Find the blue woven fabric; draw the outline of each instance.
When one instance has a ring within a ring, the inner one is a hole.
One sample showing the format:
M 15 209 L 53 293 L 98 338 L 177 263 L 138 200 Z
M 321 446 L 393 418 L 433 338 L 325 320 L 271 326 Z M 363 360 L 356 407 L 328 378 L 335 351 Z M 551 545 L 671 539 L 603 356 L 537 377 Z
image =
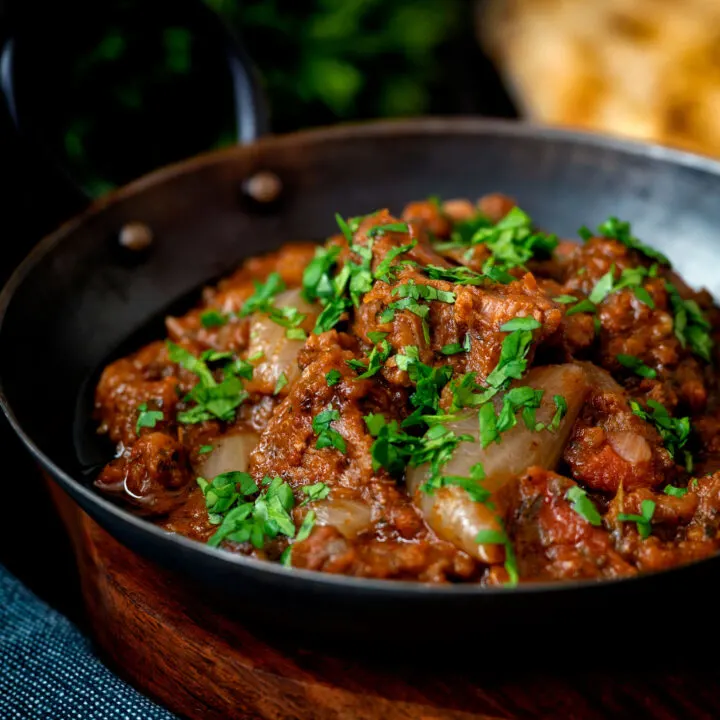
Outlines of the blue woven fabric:
M 35 596 L 0 565 L 0 720 L 177 720 L 176 716 L 150 701 L 112 673 L 94 654 L 90 644 L 74 625 Z

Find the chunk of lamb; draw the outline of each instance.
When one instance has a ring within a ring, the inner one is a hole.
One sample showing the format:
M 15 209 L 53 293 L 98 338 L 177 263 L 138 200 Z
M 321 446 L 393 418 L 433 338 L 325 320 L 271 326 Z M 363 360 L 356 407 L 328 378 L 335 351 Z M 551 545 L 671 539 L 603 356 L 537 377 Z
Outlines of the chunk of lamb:
M 593 383 L 593 388 L 564 452 L 564 459 L 571 471 L 573 478 L 594 490 L 615 494 L 621 486 L 627 491 L 642 487 L 657 487 L 672 480 L 676 472 L 675 464 L 656 429 L 631 411 L 625 392 L 620 385 L 605 371 L 590 363 L 582 363 Z
M 176 390 L 178 379 L 167 370 L 168 359 L 165 343 L 155 342 L 127 358 L 118 359 L 104 369 L 95 392 L 95 415 L 101 421 L 100 432 L 106 433 L 111 440 L 129 447 L 138 437 L 137 422 L 141 405 L 146 405 L 148 409 L 163 412 L 163 418 L 155 425 L 159 429 L 168 425 L 179 399 Z M 148 432 L 141 428 L 139 432 Z
M 167 514 L 184 503 L 192 483 L 192 475 L 188 466 L 182 446 L 171 436 L 158 432 L 152 432 L 141 437 L 121 456 L 114 460 L 104 468 L 95 482 L 96 487 L 104 493 L 113 496 L 148 516 L 159 516 Z
M 695 561 L 716 553 L 720 546 L 720 471 L 691 482 L 682 496 L 671 496 L 644 488 L 625 494 L 619 494 L 610 504 L 606 518 L 610 527 L 615 527 L 616 548 L 641 571 L 656 571 Z M 653 502 L 651 522 L 652 535 L 643 539 L 635 522 L 618 520 L 618 514 L 641 515 L 645 501 Z
M 353 332 L 367 341 L 371 332 L 385 332 L 390 345 L 398 352 L 411 345 L 418 348 L 421 361 L 431 365 L 435 356 L 445 345 L 464 342 L 466 335 L 470 337 L 470 351 L 450 358 L 456 372 L 476 372 L 478 380 L 483 380 L 497 364 L 506 333 L 500 330 L 502 325 L 516 317 L 531 317 L 540 322 L 541 327 L 534 332 L 535 346 L 557 333 L 564 311 L 544 293 L 531 273 L 507 285 L 492 284 L 480 286 L 457 285 L 450 281 L 430 279 L 420 268 L 406 267 L 398 270 L 391 282 L 378 281 L 364 297 L 354 316 Z M 429 308 L 425 324 L 416 310 L 395 308 L 389 320 L 382 315 L 401 299 L 408 285 L 426 285 L 443 293 L 452 293 L 452 301 L 419 299 L 418 304 L 422 310 Z M 361 223 L 358 236 L 368 232 L 373 225 L 392 220 L 391 216 L 372 216 Z M 390 240 L 397 246 L 410 242 L 409 234 L 394 232 Z M 427 257 L 427 247 L 422 254 L 426 262 L 447 268 L 447 263 L 436 257 Z M 380 248 L 377 241 L 373 246 L 373 253 L 378 252 L 384 257 L 388 250 Z M 385 377 L 391 381 L 402 382 L 402 377 L 391 373 Z M 387 362 L 390 369 L 395 365 L 392 359 Z M 422 244 L 417 243 L 415 258 L 421 257 L 416 251 Z
M 552 580 L 598 578 L 609 578 L 635 574 L 636 570 L 614 549 L 611 536 L 605 528 L 592 525 L 586 518 L 574 510 L 566 493 L 576 485 L 572 480 L 539 468 L 532 468 L 511 488 L 510 499 L 511 510 L 507 523 L 507 531 L 514 544 L 520 577 L 525 580 Z

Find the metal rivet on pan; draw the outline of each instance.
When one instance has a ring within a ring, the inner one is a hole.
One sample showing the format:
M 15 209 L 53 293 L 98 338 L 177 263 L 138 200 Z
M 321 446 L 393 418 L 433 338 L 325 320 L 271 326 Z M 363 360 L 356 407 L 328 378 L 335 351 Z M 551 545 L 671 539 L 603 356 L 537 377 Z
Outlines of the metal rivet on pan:
M 149 227 L 145 224 L 140 222 L 132 222 L 123 226 L 119 234 L 119 242 L 121 246 L 133 251 L 140 251 L 149 247 L 153 240 L 153 234 Z
M 261 171 L 247 179 L 244 184 L 244 191 L 257 202 L 262 203 L 269 203 L 277 199 L 282 190 L 282 183 L 277 175 L 269 171 Z

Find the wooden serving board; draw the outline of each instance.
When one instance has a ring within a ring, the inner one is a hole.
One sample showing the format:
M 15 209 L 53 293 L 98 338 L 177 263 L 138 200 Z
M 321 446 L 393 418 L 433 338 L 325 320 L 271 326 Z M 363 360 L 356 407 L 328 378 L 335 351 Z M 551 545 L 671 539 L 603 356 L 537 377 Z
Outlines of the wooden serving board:
M 342 656 L 294 646 L 291 637 L 281 645 L 262 640 L 249 624 L 235 623 L 208 604 L 202 590 L 128 551 L 85 515 L 54 483 L 50 483 L 51 494 L 71 537 L 79 569 L 89 625 L 103 659 L 130 683 L 180 716 L 196 720 L 491 720 L 532 717 L 593 719 L 610 717 L 695 718 L 720 717 L 719 673 L 705 663 L 700 671 L 657 672 L 650 667 L 627 674 L 608 666 L 603 670 L 583 671 L 583 656 L 609 639 L 600 626 L 588 645 L 579 632 L 566 651 L 573 671 L 542 667 L 529 674 L 511 667 L 491 668 L 492 648 L 459 648 L 467 657 L 462 672 L 447 669 L 443 656 L 404 658 L 401 646 L 395 658 L 353 659 L 352 647 Z M 635 653 L 642 668 L 642 648 L 637 644 L 617 653 Z

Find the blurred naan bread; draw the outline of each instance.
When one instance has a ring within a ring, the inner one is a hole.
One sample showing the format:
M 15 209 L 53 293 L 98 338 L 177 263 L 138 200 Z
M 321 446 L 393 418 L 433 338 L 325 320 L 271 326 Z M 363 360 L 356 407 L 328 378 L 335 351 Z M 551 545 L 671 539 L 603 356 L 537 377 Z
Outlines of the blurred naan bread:
M 586 128 L 666 143 L 720 156 L 720 0 L 485 0 L 478 5 L 478 27 L 483 45 L 505 78 L 518 105 L 527 117 L 541 122 Z

